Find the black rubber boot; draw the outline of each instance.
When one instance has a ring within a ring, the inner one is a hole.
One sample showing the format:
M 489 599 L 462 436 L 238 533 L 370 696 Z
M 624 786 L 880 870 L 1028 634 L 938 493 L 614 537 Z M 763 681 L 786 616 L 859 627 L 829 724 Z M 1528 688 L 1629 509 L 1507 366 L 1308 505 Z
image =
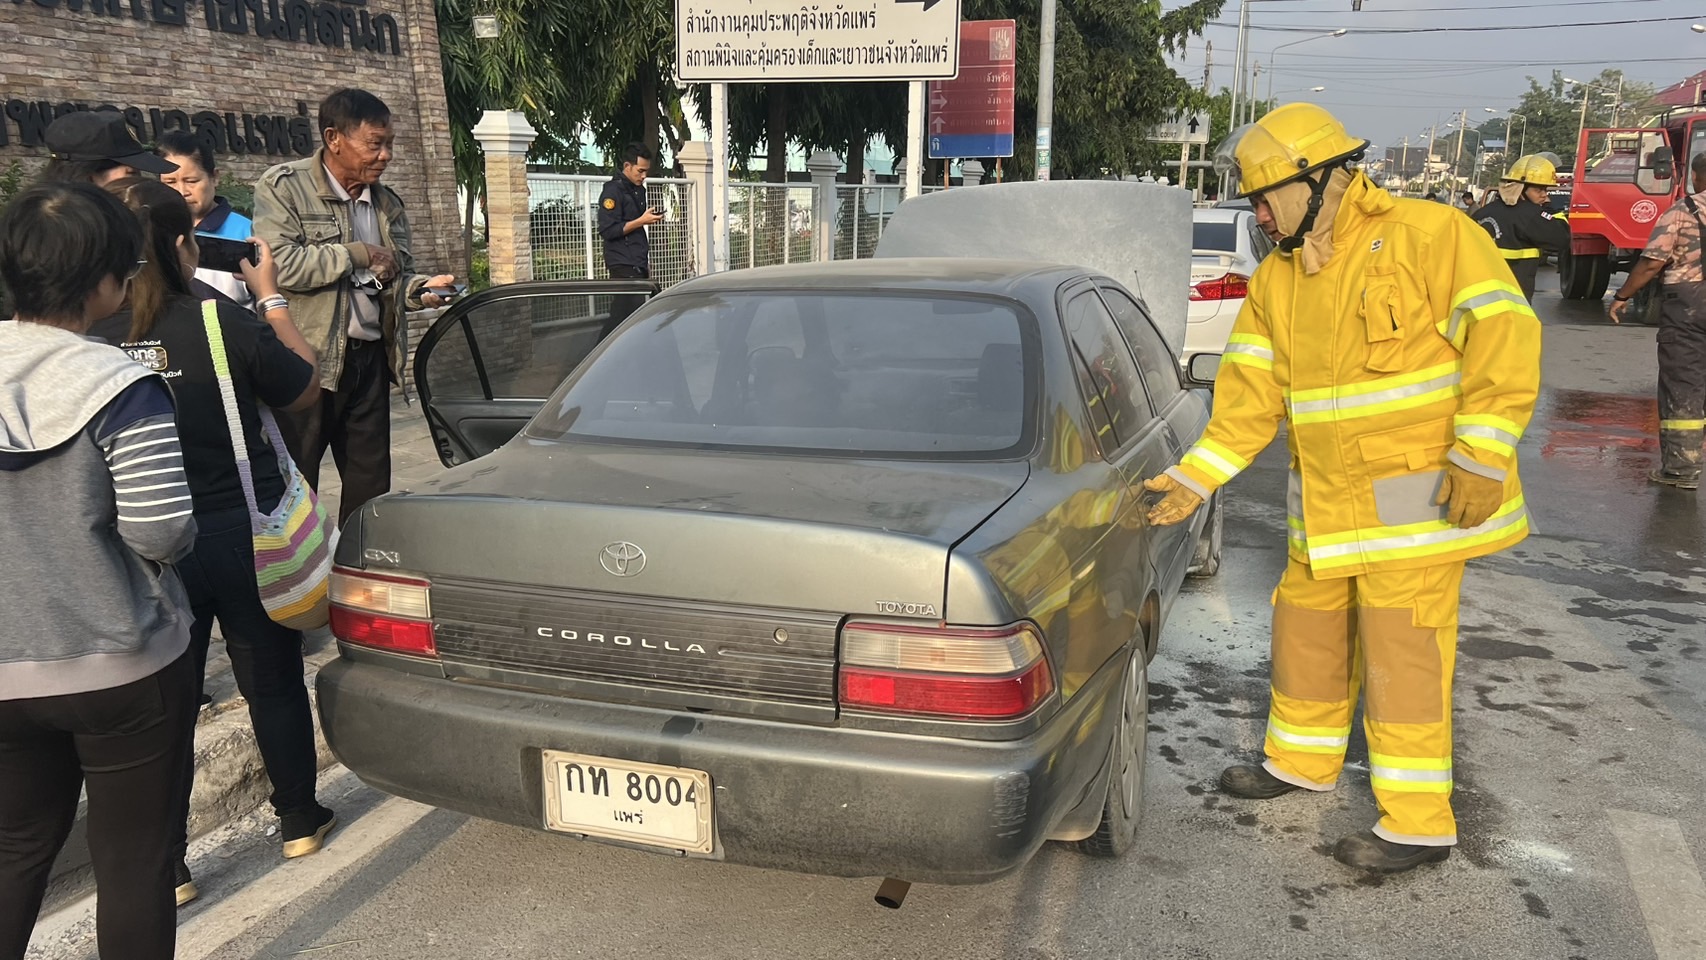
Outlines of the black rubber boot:
M 1700 478 L 1699 474 L 1687 475 L 1672 474 L 1656 468 L 1649 472 L 1649 481 L 1656 483 L 1671 486 L 1684 490 L 1695 490 L 1699 488 Z
M 1277 778 L 1260 765 L 1235 765 L 1227 768 L 1221 774 L 1220 785 L 1223 792 L 1238 797 L 1248 799 L 1270 799 L 1302 789 L 1297 785 Z
M 1405 872 L 1423 864 L 1441 862 L 1449 858 L 1451 847 L 1401 844 L 1382 839 L 1369 831 L 1343 837 L 1335 846 L 1334 856 L 1340 863 L 1353 868 L 1384 874 Z

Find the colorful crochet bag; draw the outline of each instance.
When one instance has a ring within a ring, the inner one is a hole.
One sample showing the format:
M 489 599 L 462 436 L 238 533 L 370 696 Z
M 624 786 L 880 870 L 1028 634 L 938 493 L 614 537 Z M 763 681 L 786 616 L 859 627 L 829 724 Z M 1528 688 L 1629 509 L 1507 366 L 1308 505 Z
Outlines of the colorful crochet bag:
M 336 536 L 335 526 L 288 452 L 271 409 L 257 403 L 260 423 L 275 453 L 285 481 L 285 493 L 272 513 L 263 514 L 258 507 L 245 437 L 215 301 L 203 302 L 202 315 L 232 442 L 232 447 L 250 516 L 256 576 L 261 600 L 271 619 L 284 626 L 299 630 L 315 629 L 328 623 L 328 582 Z

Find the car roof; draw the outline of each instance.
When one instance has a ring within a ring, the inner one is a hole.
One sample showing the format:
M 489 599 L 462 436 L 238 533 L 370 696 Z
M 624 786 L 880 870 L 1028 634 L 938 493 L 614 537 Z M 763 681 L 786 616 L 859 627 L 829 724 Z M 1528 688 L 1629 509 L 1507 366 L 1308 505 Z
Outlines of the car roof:
M 1243 216 L 1252 215 L 1251 209 L 1231 207 L 1229 208 L 1196 208 L 1193 212 L 1193 222 L 1236 222 Z
M 830 290 L 889 289 L 963 293 L 994 293 L 1017 297 L 1032 285 L 1052 288 L 1065 280 L 1087 275 L 1107 280 L 1087 268 L 1030 261 L 968 258 L 876 258 L 870 259 L 799 264 L 725 271 L 696 278 L 674 286 L 660 297 L 678 293 L 755 292 L 808 288 Z

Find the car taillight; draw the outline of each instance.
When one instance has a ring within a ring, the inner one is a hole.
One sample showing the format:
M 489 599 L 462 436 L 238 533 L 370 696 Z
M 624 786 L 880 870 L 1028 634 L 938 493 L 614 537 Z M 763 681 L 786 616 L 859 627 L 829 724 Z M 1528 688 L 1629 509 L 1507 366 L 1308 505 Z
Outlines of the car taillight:
M 1205 280 L 1192 285 L 1189 299 L 1193 301 L 1216 301 L 1247 298 L 1249 278 L 1238 274 L 1230 273 L 1218 278 Z
M 342 642 L 390 652 L 420 657 L 437 657 L 430 607 L 430 582 L 422 579 L 376 575 L 342 567 L 334 567 L 329 582 L 331 632 Z
M 1028 622 L 999 627 L 915 626 L 868 622 L 850 622 L 841 631 L 840 704 L 888 713 L 977 720 L 1011 719 L 1026 714 L 1053 692 L 1054 687 L 1038 628 Z

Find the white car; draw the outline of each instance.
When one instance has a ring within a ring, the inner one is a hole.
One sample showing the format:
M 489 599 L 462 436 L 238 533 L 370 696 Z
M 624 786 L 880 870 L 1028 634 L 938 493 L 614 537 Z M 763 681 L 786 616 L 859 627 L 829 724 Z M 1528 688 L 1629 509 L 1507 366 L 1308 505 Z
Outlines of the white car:
M 1234 322 L 1246 298 L 1249 279 L 1262 259 L 1275 247 L 1258 225 L 1251 209 L 1235 207 L 1212 207 L 1193 210 L 1193 229 L 1191 283 L 1185 340 L 1180 362 L 1188 368 L 1190 358 L 1197 353 L 1222 353 Z

